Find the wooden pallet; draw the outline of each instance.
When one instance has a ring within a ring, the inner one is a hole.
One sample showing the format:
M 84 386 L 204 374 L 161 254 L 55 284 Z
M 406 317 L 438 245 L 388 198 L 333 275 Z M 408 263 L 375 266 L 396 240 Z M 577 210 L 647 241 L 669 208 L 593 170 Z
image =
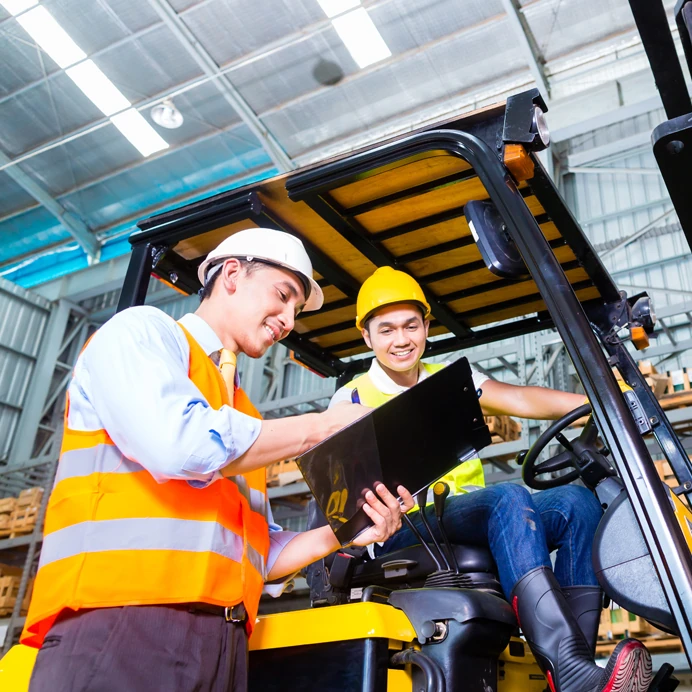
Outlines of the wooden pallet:
M 9 514 L 16 508 L 17 498 L 13 497 L 7 497 L 5 498 L 0 498 L 0 514 Z
M 678 652 L 683 651 L 682 643 L 680 639 L 671 635 L 662 634 L 652 636 L 638 637 L 651 653 L 666 652 Z M 596 647 L 596 657 L 607 657 L 611 655 L 613 651 L 621 640 L 621 638 L 609 641 L 603 640 L 598 641 Z
M 23 571 L 21 567 L 12 566 L 0 562 L 0 577 L 13 576 L 20 577 Z
M 303 477 L 296 462 L 292 460 L 284 460 L 286 461 L 277 462 L 268 466 L 266 470 L 267 487 L 279 487 L 296 482 L 301 481 Z
M 34 487 L 28 489 L 22 490 L 17 498 L 16 503 L 17 507 L 37 507 L 41 502 L 44 491 L 43 487 Z
M 21 568 L 19 576 L 6 576 L 0 577 L 0 617 L 9 616 L 13 612 L 18 594 L 21 577 Z M 26 615 L 31 598 L 34 582 L 33 578 L 28 581 L 25 594 L 21 604 L 20 615 Z
M 512 441 L 520 438 L 522 427 L 521 423 L 506 415 L 501 416 L 486 416 L 485 421 L 488 426 L 492 439 L 493 443 Z
M 0 577 L 0 615 L 6 615 L 11 613 L 14 607 L 19 590 L 20 577 L 14 576 L 6 576 L 4 577 Z
M 601 617 L 599 627 L 599 638 L 609 641 L 616 637 L 629 636 L 642 636 L 663 633 L 642 618 L 631 613 L 621 608 L 608 609 L 601 610 Z
M 659 403 L 664 410 L 670 410 L 692 406 L 692 393 L 691 389 L 686 391 L 676 392 L 663 395 L 659 399 Z
M 658 629 L 642 618 L 631 613 L 621 608 L 609 608 L 601 611 L 601 617 L 598 634 L 599 638 L 597 642 L 596 651 L 596 656 L 609 656 L 622 639 L 628 637 L 635 637 L 644 643 L 650 651 L 682 651 L 682 645 L 680 639 Z
M 5 528 L 0 529 L 0 538 L 14 538 L 19 536 L 28 534 L 34 531 L 39 508 L 36 506 L 25 506 L 23 507 L 17 507 L 10 515 L 9 525 Z

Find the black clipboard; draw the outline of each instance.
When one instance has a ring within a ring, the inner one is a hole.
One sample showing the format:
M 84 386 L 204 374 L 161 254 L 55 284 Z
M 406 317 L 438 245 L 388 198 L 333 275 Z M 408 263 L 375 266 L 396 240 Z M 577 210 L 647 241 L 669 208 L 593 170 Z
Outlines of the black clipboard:
M 362 508 L 364 493 L 381 480 L 395 496 L 397 486 L 402 485 L 415 495 L 452 470 L 462 461 L 475 457 L 478 451 L 491 443 L 491 436 L 484 420 L 468 360 L 461 358 L 314 447 L 299 457 L 297 463 L 318 504 L 340 543 L 346 545 L 372 524 Z

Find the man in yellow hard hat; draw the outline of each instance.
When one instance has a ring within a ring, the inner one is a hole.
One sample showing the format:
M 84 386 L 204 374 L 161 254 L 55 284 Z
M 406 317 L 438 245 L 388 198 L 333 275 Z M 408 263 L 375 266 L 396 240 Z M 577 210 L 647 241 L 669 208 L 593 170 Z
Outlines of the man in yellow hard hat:
M 68 393 L 61 456 L 47 510 L 40 562 L 21 643 L 39 648 L 30 688 L 31 692 L 200 690 L 245 691 L 247 640 L 255 622 L 260 595 L 265 586 L 277 596 L 287 578 L 306 565 L 338 548 L 338 542 L 329 527 L 302 533 L 283 531 L 273 523 L 266 491 L 265 465 L 298 455 L 367 412 L 360 406 L 344 406 L 324 413 L 264 422 L 241 388 L 234 365 L 239 352 L 255 359 L 290 333 L 301 310 L 318 310 L 323 300 L 306 251 L 295 237 L 269 228 L 236 232 L 210 253 L 199 269 L 202 302 L 196 312 L 177 321 L 152 306 L 131 307 L 114 316 L 91 338 L 78 359 Z M 400 526 L 402 513 L 414 505 L 409 492 L 399 487 L 403 508 L 382 484 L 367 493 L 364 509 L 374 524 L 356 541 L 362 545 L 389 538 Z
M 592 661 L 603 599 L 592 565 L 591 546 L 602 511 L 597 500 L 587 488 L 569 485 L 531 495 L 525 487 L 507 482 L 486 488 L 480 459 L 464 462 L 448 476 L 454 494 L 447 498 L 443 524 L 451 542 L 488 545 L 496 562 L 503 590 L 515 609 L 523 631 L 553 690 L 576 692 L 645 691 L 651 678 L 651 659 L 642 644 L 632 639 L 619 643 L 604 671 Z M 408 274 L 383 266 L 364 282 L 358 295 L 356 324 L 375 356 L 369 370 L 337 391 L 329 404 L 334 408 L 347 400 L 376 408 L 447 365 L 422 363 L 429 327 L 430 307 L 421 286 Z M 537 419 L 557 419 L 584 403 L 584 396 L 537 387 L 515 386 L 499 382 L 474 371 L 473 376 L 484 412 Z M 415 535 L 406 527 L 374 549 L 378 556 L 417 543 Z M 554 572 L 548 554 L 557 549 Z

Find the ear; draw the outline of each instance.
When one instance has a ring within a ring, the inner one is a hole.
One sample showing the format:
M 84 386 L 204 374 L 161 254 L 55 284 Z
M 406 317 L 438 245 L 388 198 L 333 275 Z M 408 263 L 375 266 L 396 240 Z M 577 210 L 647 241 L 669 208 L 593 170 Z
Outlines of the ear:
M 242 266 L 240 262 L 237 258 L 230 258 L 224 262 L 219 280 L 223 285 L 226 293 L 231 294 L 235 293 L 238 279 L 242 273 Z
M 427 319 L 425 320 L 424 321 L 424 326 L 426 338 L 427 340 L 429 332 L 430 321 L 431 320 Z
M 372 348 L 372 343 L 370 337 L 370 335 L 367 329 L 363 328 L 361 331 L 364 340 L 367 345 L 371 350 Z

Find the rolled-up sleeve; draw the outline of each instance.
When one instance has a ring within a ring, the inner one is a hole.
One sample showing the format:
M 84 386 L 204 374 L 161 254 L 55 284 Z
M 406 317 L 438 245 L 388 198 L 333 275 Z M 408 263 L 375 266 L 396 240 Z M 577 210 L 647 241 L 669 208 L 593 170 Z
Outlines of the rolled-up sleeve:
M 299 535 L 298 532 L 288 531 L 284 530 L 281 526 L 275 523 L 273 517 L 270 507 L 268 505 L 269 541 L 270 539 L 266 569 L 266 573 L 269 574 L 279 556 L 286 546 L 295 536 Z M 286 592 L 290 592 L 293 588 L 295 579 L 297 572 L 266 583 L 264 584 L 264 592 L 273 597 L 277 597 Z
M 180 327 L 170 318 L 156 309 L 143 307 L 129 309 L 115 316 L 96 333 L 79 360 L 70 389 L 70 426 L 85 429 L 103 427 L 124 455 L 142 465 L 160 482 L 175 479 L 196 481 L 202 486 L 211 481 L 217 471 L 245 453 L 258 437 L 262 422 L 226 405 L 214 410 L 188 376 L 189 347 Z

